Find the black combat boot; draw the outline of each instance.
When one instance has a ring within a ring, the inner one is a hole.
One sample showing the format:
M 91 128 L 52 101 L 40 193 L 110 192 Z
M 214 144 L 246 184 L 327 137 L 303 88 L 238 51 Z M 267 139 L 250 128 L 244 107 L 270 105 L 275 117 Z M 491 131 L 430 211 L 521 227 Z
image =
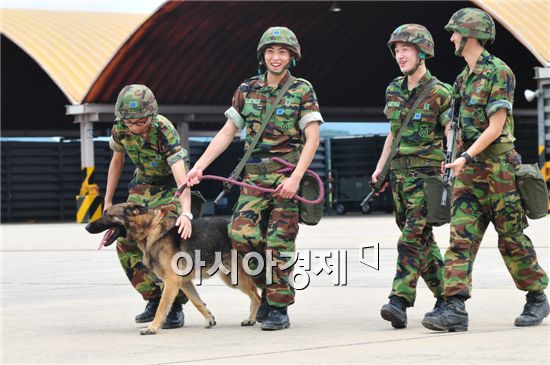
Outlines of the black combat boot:
M 391 296 L 388 304 L 383 305 L 380 312 L 383 319 L 391 322 L 392 327 L 398 329 L 405 328 L 407 325 L 407 320 L 406 309 L 410 304 L 404 299 L 398 296 Z
M 460 331 L 467 331 L 468 323 L 468 314 L 465 309 L 465 299 L 456 296 L 447 298 L 447 300 L 440 305 L 435 307 L 433 311 L 426 313 L 422 322 L 423 326 L 429 329 L 439 331 L 447 331 L 451 332 Z
M 261 302 L 258 309 L 256 317 L 256 322 L 260 323 L 264 322 L 267 318 L 271 309 L 267 301 L 267 300 L 266 289 L 262 290 L 261 298 Z
M 264 330 L 279 330 L 287 328 L 290 326 L 289 318 L 287 312 L 287 308 L 285 307 L 279 308 L 281 307 L 275 307 L 271 306 L 269 313 L 266 319 L 263 323 L 261 329 Z
M 164 329 L 169 329 L 182 327 L 184 324 L 184 316 L 182 304 L 176 301 L 175 300 L 172 306 L 162 327 Z
M 533 326 L 541 324 L 544 318 L 548 316 L 550 312 L 550 307 L 546 295 L 542 292 L 528 292 L 526 295 L 526 303 L 524 307 L 523 311 L 520 316 L 515 319 L 514 326 Z
M 135 318 L 135 322 L 138 323 L 144 323 L 151 322 L 154 318 L 157 309 L 160 301 L 160 298 L 152 298 L 154 299 L 150 299 L 147 303 L 144 311 L 136 316 Z
M 435 310 L 439 308 L 443 305 L 445 301 L 444 297 L 440 296 L 441 297 L 437 297 L 436 302 L 434 306 L 433 310 Z
M 440 316 L 444 309 L 445 303 L 446 303 L 445 298 L 441 296 L 437 298 L 436 302 L 431 312 L 428 312 L 425 314 L 425 318 L 429 316 L 430 317 L 435 317 Z

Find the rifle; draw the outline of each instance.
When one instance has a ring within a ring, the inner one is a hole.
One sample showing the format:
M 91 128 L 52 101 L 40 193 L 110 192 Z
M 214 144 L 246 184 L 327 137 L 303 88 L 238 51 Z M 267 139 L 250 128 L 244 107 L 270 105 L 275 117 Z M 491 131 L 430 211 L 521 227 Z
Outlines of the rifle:
M 456 159 L 458 140 L 460 132 L 459 117 L 460 103 L 462 99 L 453 97 L 451 104 L 451 118 L 449 136 L 445 158 L 445 165 L 452 162 Z M 445 168 L 443 178 L 444 187 L 441 198 L 441 206 L 447 206 L 448 192 L 448 188 L 451 186 L 454 172 L 453 168 Z
M 369 183 L 371 187 L 371 191 L 364 199 L 360 204 L 360 206 L 364 208 L 367 205 L 373 200 L 375 196 L 379 194 L 382 187 L 387 181 L 389 177 L 389 170 L 384 176 L 380 175 L 376 183 L 373 184 L 372 182 Z
M 436 80 L 432 79 L 422 90 L 416 98 L 405 119 L 399 131 L 392 144 L 392 148 L 390 153 L 379 176 L 380 177 L 375 184 L 370 183 L 372 190 L 360 204 L 363 208 L 373 199 L 375 195 L 379 194 L 382 187 L 389 178 L 390 166 L 393 159 L 396 155 L 398 151 L 398 147 L 401 139 L 402 133 L 407 127 L 415 111 L 420 103 L 428 94 L 432 87 L 436 84 Z
M 226 194 L 230 192 L 233 186 L 233 185 L 227 182 L 223 182 L 222 185 L 223 185 L 223 189 L 222 190 L 214 200 L 214 204 L 218 204 L 218 201 L 223 198 Z M 240 178 L 240 173 L 243 169 L 239 166 L 237 166 L 231 173 L 228 178 L 231 179 L 235 180 L 239 180 Z

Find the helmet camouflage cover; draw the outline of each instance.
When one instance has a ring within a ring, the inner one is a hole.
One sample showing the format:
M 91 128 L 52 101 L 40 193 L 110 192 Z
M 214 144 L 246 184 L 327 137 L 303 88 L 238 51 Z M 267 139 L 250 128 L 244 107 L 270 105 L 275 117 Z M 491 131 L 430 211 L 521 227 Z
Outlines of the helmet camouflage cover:
M 121 119 L 135 119 L 144 118 L 150 116 L 156 116 L 158 112 L 157 102 L 153 93 L 147 86 L 138 84 L 132 84 L 124 87 L 119 94 L 115 106 L 115 117 Z
M 296 36 L 290 29 L 286 27 L 277 26 L 275 27 L 271 27 L 263 33 L 258 45 L 257 50 L 257 58 L 261 61 L 263 57 L 263 52 L 268 45 L 273 45 L 278 44 L 283 45 L 289 48 L 295 55 L 296 61 L 300 60 L 301 56 L 301 49 Z
M 445 28 L 448 32 L 453 32 L 455 31 L 468 38 L 475 38 L 479 40 L 484 44 L 486 42 L 492 43 L 495 39 L 496 31 L 494 22 L 490 15 L 478 8 L 463 8 L 454 13 Z
M 394 52 L 394 47 L 396 42 L 402 42 L 412 44 L 417 47 L 419 51 L 424 53 L 426 58 L 430 58 L 434 56 L 434 41 L 429 31 L 424 26 L 417 24 L 404 24 L 395 29 L 391 35 L 387 44 L 393 56 L 395 57 Z

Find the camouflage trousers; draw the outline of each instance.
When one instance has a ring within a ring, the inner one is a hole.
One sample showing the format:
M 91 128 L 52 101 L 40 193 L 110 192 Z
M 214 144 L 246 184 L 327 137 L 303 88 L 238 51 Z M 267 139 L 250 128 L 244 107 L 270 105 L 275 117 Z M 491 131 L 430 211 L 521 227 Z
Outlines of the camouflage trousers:
M 119 260 L 125 272 L 133 287 L 140 293 L 144 300 L 159 299 L 162 293 L 162 282 L 153 272 L 149 272 L 143 263 L 143 254 L 136 244 L 124 238 L 118 238 L 116 248 Z M 130 182 L 128 202 L 131 202 L 152 208 L 168 204 L 172 199 L 176 190 L 176 186 L 160 186 L 145 184 L 138 184 Z M 184 294 L 180 291 L 176 299 L 180 304 L 185 304 L 188 300 Z M 178 198 L 173 203 L 177 208 L 177 213 L 173 212 L 174 215 L 182 213 Z
M 520 157 L 514 150 L 497 162 L 490 160 L 466 165 L 462 173 L 454 179 L 453 190 L 450 246 L 445 254 L 444 296 L 448 297 L 457 295 L 466 298 L 470 298 L 472 286 L 472 270 L 474 261 L 484 234 L 489 223 L 492 223 L 498 235 L 498 248 L 517 288 L 526 291 L 541 291 L 547 287 L 548 277 L 538 263 L 532 241 L 522 232 L 528 225 L 516 186 L 514 165 L 519 163 Z
M 292 274 L 292 267 L 281 271 L 279 266 L 288 262 L 290 258 L 282 255 L 283 251 L 292 255 L 295 251 L 295 241 L 299 227 L 299 216 L 298 207 L 295 201 L 291 199 L 285 199 L 246 188 L 241 188 L 241 192 L 235 207 L 229 229 L 233 248 L 238 252 L 239 257 L 243 258 L 247 253 L 256 252 L 262 256 L 264 263 L 262 272 L 253 278 L 257 287 L 266 291 L 268 304 L 278 307 L 285 307 L 294 303 L 294 289 L 290 284 L 290 278 Z M 284 175 L 277 173 L 269 173 L 265 174 L 252 174 L 246 175 L 244 181 L 250 184 L 267 188 L 274 188 L 286 179 Z M 272 281 L 271 285 L 266 285 L 266 265 L 265 255 L 267 251 L 271 252 L 273 261 L 278 262 L 272 269 Z M 258 264 L 256 260 L 249 260 L 249 268 L 255 270 Z
M 398 296 L 406 300 L 411 307 L 415 304 L 417 280 L 421 276 L 436 298 L 441 296 L 443 291 L 443 261 L 441 253 L 434 239 L 432 228 L 426 221 L 427 211 L 424 190 L 424 180 L 416 174 L 419 172 L 431 175 L 438 173 L 436 168 L 430 167 L 424 167 L 412 170 L 393 170 L 390 175 L 390 180 L 394 205 L 394 213 L 396 222 L 401 232 L 397 245 L 398 255 L 395 275 L 390 296 Z

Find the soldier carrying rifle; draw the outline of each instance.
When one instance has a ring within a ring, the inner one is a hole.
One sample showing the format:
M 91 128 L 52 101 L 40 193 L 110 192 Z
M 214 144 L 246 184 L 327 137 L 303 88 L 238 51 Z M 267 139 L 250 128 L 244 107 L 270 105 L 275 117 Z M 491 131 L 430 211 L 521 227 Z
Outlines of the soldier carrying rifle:
M 426 314 L 422 323 L 427 328 L 440 331 L 465 331 L 468 327 L 468 314 L 465 308 L 465 301 L 470 298 L 472 287 L 472 266 L 487 226 L 492 223 L 498 234 L 498 248 L 517 288 L 526 292 L 526 302 L 523 312 L 513 323 L 517 326 L 531 326 L 540 324 L 550 312 L 550 308 L 544 290 L 548 284 L 548 277 L 538 263 L 533 244 L 523 231 L 528 225 L 516 183 L 516 167 L 521 164 L 521 156 L 514 150 L 513 121 L 512 111 L 515 82 L 515 76 L 507 65 L 484 48 L 495 40 L 495 24 L 488 14 L 478 8 L 465 8 L 454 13 L 445 29 L 452 33 L 451 41 L 455 46 L 455 55 L 463 57 L 467 64 L 455 81 L 454 87 L 456 100 L 460 100 L 459 110 L 454 112 L 460 116 L 463 154 L 444 167 L 454 170 L 450 245 L 445 255 L 444 296 L 446 300 L 441 306 Z
M 451 86 L 441 82 L 431 75 L 425 64 L 425 59 L 434 57 L 434 43 L 431 35 L 425 27 L 417 24 L 406 24 L 400 26 L 392 33 L 388 45 L 392 54 L 404 76 L 397 77 L 388 86 L 386 92 L 386 103 L 384 111 L 391 124 L 391 130 L 387 137 L 377 167 L 372 176 L 372 185 L 376 187 L 373 192 L 378 193 L 385 190 L 387 175 L 391 186 L 394 204 L 394 213 L 397 224 L 402 233 L 398 242 L 398 255 L 396 272 L 388 303 L 381 308 L 381 316 L 390 322 L 394 328 L 404 328 L 407 324 L 406 308 L 414 305 L 418 278 L 422 277 L 437 299 L 436 307 L 441 303 L 443 271 L 443 263 L 440 251 L 433 237 L 432 226 L 427 220 L 427 209 L 424 185 L 427 178 L 434 177 L 441 179 L 441 165 L 444 159 L 443 146 L 444 133 L 448 127 L 447 111 L 450 107 Z

